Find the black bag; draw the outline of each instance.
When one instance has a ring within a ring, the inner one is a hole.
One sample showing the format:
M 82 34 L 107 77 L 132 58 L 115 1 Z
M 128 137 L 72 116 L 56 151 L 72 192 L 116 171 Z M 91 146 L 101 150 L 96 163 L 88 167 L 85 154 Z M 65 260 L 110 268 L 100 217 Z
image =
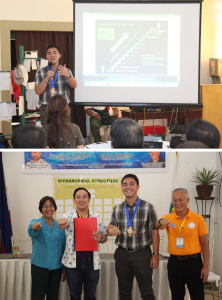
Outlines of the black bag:
M 0 148 L 2 149 L 7 148 L 11 148 L 8 142 L 8 141 L 2 133 L 0 131 Z
M 103 126 L 104 125 L 110 125 L 112 124 L 112 120 L 110 115 L 108 111 L 107 112 L 107 107 L 103 110 L 97 110 L 93 108 L 90 108 L 94 111 L 101 115 L 102 119 Z
M 173 148 L 178 148 L 176 147 L 184 143 L 185 141 L 185 139 L 180 136 L 173 136 L 171 139 L 170 144 L 170 148 L 175 149 Z

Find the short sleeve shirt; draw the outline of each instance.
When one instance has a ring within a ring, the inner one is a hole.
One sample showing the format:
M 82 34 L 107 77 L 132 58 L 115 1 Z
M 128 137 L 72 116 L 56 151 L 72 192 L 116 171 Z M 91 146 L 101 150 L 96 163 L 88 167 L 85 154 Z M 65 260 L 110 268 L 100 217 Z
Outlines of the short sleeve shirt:
M 59 148 L 76 148 L 76 146 L 84 145 L 85 143 L 80 129 L 79 126 L 73 123 L 68 123 L 68 121 L 66 125 L 67 127 L 62 128 L 62 132 L 58 133 L 60 134 L 60 144 Z M 43 126 L 43 127 L 46 131 L 48 134 L 49 127 L 50 125 L 48 124 L 46 125 Z
M 65 97 L 68 103 L 70 102 L 70 94 L 69 87 L 68 78 L 62 75 L 58 75 L 57 82 L 56 80 L 55 87 L 56 91 L 57 89 L 57 94 L 59 94 Z M 39 104 L 47 105 L 51 97 L 50 91 L 51 87 L 51 84 L 49 79 L 45 91 L 40 95 L 39 96 Z M 35 86 L 36 86 L 42 82 L 46 76 L 49 68 L 45 67 L 40 69 L 36 72 L 35 81 Z M 70 69 L 67 68 L 67 69 L 71 76 L 73 76 L 73 75 Z
M 118 227 L 121 233 L 122 234 L 118 235 L 115 242 L 117 246 L 124 248 L 128 247 L 129 248 L 136 249 L 152 245 L 152 231 L 155 230 L 155 224 L 158 220 L 156 212 L 154 206 L 147 201 L 141 200 L 137 211 L 135 216 L 133 220 L 132 228 L 135 230 L 135 234 L 130 237 L 127 233 L 128 224 L 127 219 L 125 204 L 128 206 L 129 216 L 131 221 L 136 206 L 138 202 L 138 198 L 134 203 L 133 206 L 129 206 L 126 201 L 114 207 L 111 217 L 111 220 L 109 225 L 113 225 Z
M 74 209 L 66 214 L 63 215 L 63 218 L 65 218 L 69 221 L 69 225 L 66 229 L 66 233 L 67 237 L 66 242 L 66 246 L 64 254 L 62 260 L 62 262 L 66 267 L 71 268 L 76 268 L 76 253 L 75 249 L 74 232 L 75 228 L 74 227 L 74 218 L 78 218 L 78 217 L 76 209 L 75 207 Z M 92 211 L 89 211 L 89 217 L 96 217 L 97 219 L 97 231 L 102 234 L 106 234 L 106 228 L 105 228 L 103 219 L 99 214 Z M 93 251 L 93 260 L 94 270 L 97 270 L 101 268 L 100 258 L 99 251 Z
M 165 227 L 167 231 L 168 237 L 168 252 L 173 255 L 190 255 L 202 252 L 201 251 L 201 246 L 199 237 L 208 233 L 207 227 L 205 222 L 202 216 L 196 213 L 190 211 L 189 207 L 188 210 L 187 218 L 181 230 L 181 236 L 184 240 L 184 248 L 176 248 L 176 239 L 180 236 L 178 223 L 181 225 L 184 219 L 183 220 L 178 217 L 175 211 L 171 214 L 166 214 L 161 218 L 169 218 L 171 223 L 177 226 L 175 228 L 168 226 Z

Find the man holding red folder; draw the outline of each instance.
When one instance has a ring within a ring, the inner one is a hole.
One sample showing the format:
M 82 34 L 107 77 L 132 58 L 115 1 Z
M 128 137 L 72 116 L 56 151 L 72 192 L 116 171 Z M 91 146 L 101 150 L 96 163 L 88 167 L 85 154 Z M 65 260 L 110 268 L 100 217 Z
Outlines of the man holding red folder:
M 140 187 L 138 177 L 133 174 L 126 174 L 123 178 L 121 183 L 123 192 L 126 198 L 124 202 L 114 207 L 111 218 L 111 222 L 107 228 L 107 233 L 112 236 L 117 235 L 115 243 L 118 247 L 115 252 L 114 256 L 115 260 L 116 273 L 118 278 L 119 294 L 120 300 L 132 300 L 132 289 L 134 276 L 136 277 L 143 300 L 155 300 L 152 285 L 152 277 L 153 269 L 157 268 L 159 264 L 159 232 L 155 228 L 155 224 L 158 219 L 153 205 L 139 198 L 137 194 Z M 153 245 L 153 254 L 151 251 L 150 245 Z
M 73 197 L 76 207 L 71 211 L 63 215 L 63 218 L 59 220 L 57 224 L 60 229 L 66 229 L 67 238 L 66 241 L 66 247 L 63 255 L 62 262 L 65 266 L 66 273 L 69 287 L 71 300 L 80 300 L 81 298 L 83 283 L 84 285 L 84 289 L 85 299 L 91 300 L 95 300 L 96 287 L 99 279 L 99 270 L 101 266 L 98 248 L 98 243 L 105 243 L 107 240 L 106 229 L 102 217 L 98 214 L 89 210 L 89 204 L 91 196 L 89 192 L 84 188 L 79 188 L 74 191 Z

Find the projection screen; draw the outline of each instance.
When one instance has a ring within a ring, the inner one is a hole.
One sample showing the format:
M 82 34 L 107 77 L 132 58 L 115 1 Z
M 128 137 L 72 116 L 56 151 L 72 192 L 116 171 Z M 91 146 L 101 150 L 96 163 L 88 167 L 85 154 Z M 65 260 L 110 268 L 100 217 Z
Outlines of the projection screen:
M 98 3 L 74 1 L 74 72 L 78 85 L 75 91 L 74 102 L 80 104 L 102 104 L 141 105 L 197 105 L 199 97 L 199 73 L 200 51 L 200 33 L 201 3 Z

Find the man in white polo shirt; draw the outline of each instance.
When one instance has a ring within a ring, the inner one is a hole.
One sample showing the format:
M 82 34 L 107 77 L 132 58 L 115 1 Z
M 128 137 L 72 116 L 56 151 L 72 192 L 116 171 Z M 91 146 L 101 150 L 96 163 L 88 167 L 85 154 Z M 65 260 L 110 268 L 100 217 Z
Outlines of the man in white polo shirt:
M 85 106 L 84 109 L 87 115 L 90 116 L 90 126 L 91 132 L 93 136 L 94 140 L 95 143 L 102 142 L 100 132 L 100 127 L 105 124 L 103 124 L 101 114 L 97 111 L 103 111 L 108 107 L 92 106 L 94 107 Z M 110 107 L 109 112 L 111 118 L 111 122 L 110 126 L 119 116 L 119 110 L 117 107 L 113 107 L 112 110 Z

